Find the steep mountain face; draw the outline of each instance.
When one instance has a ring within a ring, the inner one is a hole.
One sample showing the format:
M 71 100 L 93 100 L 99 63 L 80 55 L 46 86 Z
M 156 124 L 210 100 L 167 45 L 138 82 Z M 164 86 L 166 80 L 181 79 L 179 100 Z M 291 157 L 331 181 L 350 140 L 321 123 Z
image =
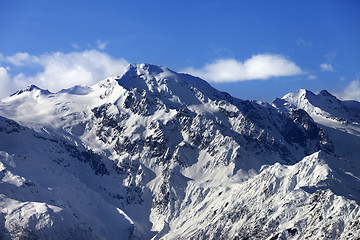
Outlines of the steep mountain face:
M 32 86 L 18 92 L 0 102 L 0 170 L 1 178 L 0 235 L 4 238 L 46 238 L 63 239 L 73 235 L 78 239 L 180 239 L 317 238 L 355 238 L 360 235 L 359 208 L 360 193 L 359 154 L 352 147 L 346 151 L 338 142 L 341 138 L 336 132 L 348 133 L 349 140 L 360 136 L 358 127 L 360 108 L 357 102 L 341 102 L 327 92 L 322 92 L 318 95 L 302 91 L 277 99 L 271 104 L 237 99 L 216 90 L 203 80 L 189 75 L 176 73 L 164 67 L 145 64 L 130 65 L 120 76 L 106 79 L 91 87 L 77 86 L 54 93 Z M 340 130 L 324 121 L 336 121 L 343 126 Z
M 115 187 L 121 179 L 116 179 L 117 174 L 110 175 L 109 168 L 101 161 L 103 157 L 91 151 L 75 145 L 65 138 L 44 132 L 36 132 L 20 125 L 14 121 L 1 117 L 0 122 L 0 165 L 1 191 L 0 195 L 1 217 L 1 236 L 5 239 L 50 239 L 54 238 L 63 239 L 92 239 L 113 238 L 120 235 L 128 237 L 133 225 L 125 213 L 103 198 L 107 195 L 99 193 L 98 182 L 103 184 L 107 180 L 109 185 Z M 106 231 L 106 235 L 101 234 Z

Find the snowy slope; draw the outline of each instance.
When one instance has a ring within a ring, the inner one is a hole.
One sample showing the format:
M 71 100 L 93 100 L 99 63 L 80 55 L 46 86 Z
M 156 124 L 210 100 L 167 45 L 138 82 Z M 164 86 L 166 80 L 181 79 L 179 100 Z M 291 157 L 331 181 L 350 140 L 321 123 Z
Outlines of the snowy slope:
M 343 190 L 342 183 L 353 179 L 343 179 L 331 170 L 328 162 L 336 161 L 333 157 L 320 151 L 305 158 L 297 164 L 290 166 L 285 166 L 277 163 L 267 167 L 258 175 L 243 183 L 231 182 L 216 188 L 191 190 L 187 196 L 182 207 L 182 215 L 170 224 L 171 230 L 166 237 L 172 239 L 249 239 L 349 239 L 360 235 L 359 216 L 359 205 L 354 201 L 349 201 L 344 197 L 333 194 Z M 359 190 L 359 179 L 352 184 Z M 196 201 L 200 196 L 203 201 Z
M 110 168 L 101 163 L 102 157 L 70 142 L 62 137 L 51 134 L 37 132 L 22 126 L 11 120 L 0 117 L 0 157 L 1 163 L 0 167 L 1 189 L 0 198 L 2 221 L 2 236 L 24 239 L 35 237 L 42 239 L 49 239 L 55 236 L 60 239 L 74 238 L 79 239 L 114 239 L 120 235 L 129 236 L 135 232 L 133 223 L 124 212 L 117 208 L 112 199 L 108 201 L 106 191 L 101 188 L 110 185 L 121 190 L 121 185 L 115 183 L 122 180 L 108 170 Z
M 286 95 L 281 99 L 277 99 L 272 103 L 279 107 L 284 107 L 286 109 L 302 109 L 309 113 L 315 121 L 323 125 L 341 130 L 360 137 L 360 102 L 356 101 L 341 101 L 325 90 L 324 90 L 317 94 L 315 94 L 307 90 L 302 89 Z
M 324 129 L 335 147 L 334 153 L 342 158 L 346 159 L 359 170 L 360 166 L 360 102 L 356 101 L 341 101 L 325 90 L 324 90 L 317 94 L 315 94 L 307 90 L 302 89 L 286 95 L 281 99 L 276 99 L 273 103 L 274 106 L 285 111 L 292 111 L 295 109 L 302 109 L 306 111 L 322 129 Z M 349 169 L 350 172 L 354 172 L 355 175 L 360 178 L 360 171 Z
M 237 99 L 215 89 L 201 79 L 189 75 L 176 73 L 164 67 L 145 64 L 131 64 L 120 76 L 108 78 L 91 87 L 77 86 L 54 93 L 31 86 L 0 101 L 0 116 L 1 186 L 1 221 L 0 231 L 5 238 L 20 236 L 36 236 L 42 239 L 53 238 L 62 239 L 75 232 L 78 239 L 166 239 L 181 238 L 185 239 L 254 238 L 260 239 L 278 237 L 301 239 L 305 236 L 322 238 L 333 237 L 346 239 L 359 235 L 359 208 L 360 190 L 357 154 L 353 144 L 345 153 L 332 132 L 338 130 L 335 125 L 323 124 L 311 109 L 320 109 L 326 121 L 350 121 L 340 131 L 357 138 L 358 106 L 354 103 L 338 103 L 345 109 L 332 113 L 327 101 L 313 100 L 303 104 L 300 94 L 277 100 L 272 104 Z M 289 99 L 300 102 L 302 107 L 295 105 Z

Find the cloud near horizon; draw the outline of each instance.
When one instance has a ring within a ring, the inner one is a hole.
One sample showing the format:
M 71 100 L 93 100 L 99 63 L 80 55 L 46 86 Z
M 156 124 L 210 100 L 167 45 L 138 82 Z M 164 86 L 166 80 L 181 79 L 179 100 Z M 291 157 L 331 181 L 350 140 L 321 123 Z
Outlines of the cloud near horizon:
M 344 90 L 342 92 L 335 94 L 337 97 L 343 100 L 353 100 L 360 101 L 360 80 L 358 79 L 355 80 L 350 82 L 348 86 L 346 86 Z
M 250 58 L 242 62 L 235 59 L 219 59 L 211 63 L 207 64 L 201 69 L 197 69 L 190 67 L 183 71 L 196 76 L 198 76 L 208 81 L 217 82 L 232 82 L 252 80 L 265 80 L 274 77 L 294 76 L 306 73 L 294 63 L 290 61 L 282 55 L 262 54 L 257 55 L 254 55 Z
M 2 87 L 0 89 L 0 99 L 8 95 L 9 95 L 9 91 L 13 90 L 15 89 L 12 89 L 10 90 L 12 84 L 11 83 L 11 78 L 9 74 L 8 73 L 8 69 L 0 66 L 0 84 Z
M 116 59 L 105 53 L 93 49 L 80 52 L 71 52 L 67 53 L 59 52 L 42 54 L 38 56 L 32 55 L 28 53 L 17 53 L 11 56 L 6 56 L 0 55 L 0 83 L 3 87 L 0 92 L 0 98 L 6 97 L 15 91 L 24 88 L 30 84 L 34 84 L 42 88 L 55 92 L 65 88 L 69 88 L 75 85 L 92 85 L 112 74 L 117 74 L 121 73 L 128 63 L 124 58 Z M 32 67 L 41 68 L 38 72 L 31 74 L 21 72 L 16 74 L 12 74 L 13 70 L 7 65 L 13 65 L 15 69 L 18 67 Z

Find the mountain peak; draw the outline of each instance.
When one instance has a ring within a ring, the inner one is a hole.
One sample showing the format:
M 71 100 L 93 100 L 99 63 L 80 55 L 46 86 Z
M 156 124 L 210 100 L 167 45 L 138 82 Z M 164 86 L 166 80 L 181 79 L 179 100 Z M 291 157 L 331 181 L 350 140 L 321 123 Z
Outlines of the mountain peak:
M 327 99 L 325 100 L 332 102 L 330 101 L 340 102 L 340 100 L 335 96 L 330 93 L 326 90 L 323 90 L 319 92 L 320 93 L 316 95 L 319 97 L 323 97 L 321 98 Z
M 331 94 L 326 90 L 322 90 L 322 92 L 321 90 L 319 94 L 325 96 L 334 96 Z
M 178 73 L 167 68 L 163 66 L 154 65 L 142 63 L 140 64 L 129 64 L 120 76 L 115 79 L 121 86 L 128 90 L 135 88 L 139 90 L 144 90 L 152 92 L 156 92 L 164 94 L 166 92 L 171 95 L 178 94 L 182 91 L 187 91 L 194 87 L 200 90 L 204 90 L 208 93 L 211 94 L 218 91 L 210 86 L 205 80 L 186 74 Z
M 323 90 L 316 94 L 311 91 L 304 89 L 300 89 L 291 93 L 286 94 L 282 99 L 295 99 L 298 101 L 307 99 L 309 101 L 313 101 L 317 99 L 318 100 L 324 98 L 337 99 L 337 98 L 326 90 Z
M 318 105 L 322 103 L 321 102 L 325 101 L 332 102 L 339 102 L 339 100 L 333 95 L 326 90 L 323 90 L 316 94 L 308 90 L 302 89 L 301 89 L 291 93 L 290 93 L 284 96 L 283 99 L 288 100 L 296 101 L 298 102 L 302 102 L 307 101 L 314 105 Z
M 115 79 L 118 83 L 121 86 L 128 90 L 135 88 L 139 90 L 147 90 L 154 91 L 157 86 L 165 83 L 168 78 L 171 78 L 172 75 L 176 75 L 173 72 L 164 67 L 148 64 L 143 63 L 141 64 L 129 64 L 122 73 Z
M 304 89 L 300 89 L 293 92 L 289 93 L 282 97 L 282 99 L 286 100 L 290 100 L 290 99 L 294 101 L 302 101 L 311 98 L 315 97 L 316 95 L 312 92 L 308 90 Z
M 174 73 L 174 72 L 165 67 L 157 65 L 147 64 L 149 63 L 144 63 L 136 64 L 132 63 L 128 65 L 123 72 L 118 78 L 121 78 L 122 76 L 129 75 L 136 76 L 134 75 L 142 76 L 146 76 L 150 75 L 155 76 L 157 75 L 165 72 L 170 73 Z
M 41 94 L 51 94 L 51 92 L 47 90 L 39 88 L 39 87 L 33 84 L 32 84 L 27 87 L 23 89 L 19 90 L 9 96 L 11 97 L 17 95 L 19 95 L 26 92 L 32 92 L 37 90 L 40 91 Z

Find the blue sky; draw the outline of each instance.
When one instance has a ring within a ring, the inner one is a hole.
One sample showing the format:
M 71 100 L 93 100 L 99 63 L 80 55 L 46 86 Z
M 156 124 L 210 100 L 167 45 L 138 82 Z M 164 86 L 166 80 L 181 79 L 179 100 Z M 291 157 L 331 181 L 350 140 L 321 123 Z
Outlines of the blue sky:
M 0 80 L 1 86 L 0 97 L 4 97 L 19 88 L 25 87 L 31 83 L 55 91 L 77 84 L 92 85 L 110 74 L 120 72 L 127 63 L 148 63 L 166 66 L 175 71 L 192 73 L 207 80 L 216 88 L 242 99 L 252 99 L 268 101 L 300 88 L 305 88 L 315 92 L 326 89 L 344 99 L 360 99 L 360 1 L 334 1 L 330 0 L 306 1 L 248 1 L 161 1 L 54 1 L 0 0 Z

